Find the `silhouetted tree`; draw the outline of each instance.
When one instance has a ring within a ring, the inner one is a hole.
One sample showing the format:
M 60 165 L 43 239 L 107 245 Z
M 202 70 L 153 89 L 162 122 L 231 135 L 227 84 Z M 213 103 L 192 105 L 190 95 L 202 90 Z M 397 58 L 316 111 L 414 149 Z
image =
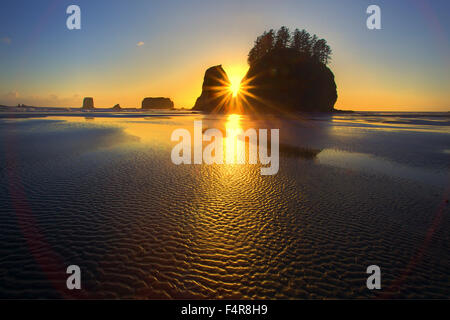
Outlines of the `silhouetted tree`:
M 330 61 L 331 50 L 324 39 L 320 39 L 315 42 L 315 43 L 312 50 L 313 55 L 311 56 L 316 59 L 322 63 L 326 64 Z
M 329 45 L 327 44 L 326 43 L 325 39 L 325 44 L 323 48 L 322 58 L 321 62 L 327 65 L 331 60 L 332 51 Z
M 287 48 L 289 45 L 291 36 L 290 32 L 288 28 L 284 26 L 282 26 L 277 32 L 276 36 L 275 47 L 277 49 Z
M 252 65 L 253 63 L 254 62 L 260 58 L 261 54 L 261 50 L 262 46 L 261 41 L 262 43 L 262 36 L 258 36 L 256 40 L 254 45 L 250 51 L 248 55 L 248 61 L 249 65 Z
M 248 63 L 251 64 L 255 61 L 259 59 L 272 50 L 273 50 L 274 46 L 275 38 L 275 34 L 273 29 L 272 29 L 268 31 L 270 32 L 265 32 L 260 36 L 256 39 L 254 47 L 250 50 L 248 58 Z
M 274 30 L 272 29 L 268 31 L 270 32 L 266 32 L 263 34 L 262 43 L 262 55 L 264 55 L 269 52 L 274 48 L 275 36 Z
M 312 57 L 318 60 L 318 61 L 322 61 L 323 59 L 323 51 L 324 47 L 326 44 L 325 40 L 321 39 L 318 39 L 314 44 L 312 50 Z
M 311 37 L 309 33 L 305 30 L 304 29 L 300 31 L 299 32 L 299 28 L 294 31 L 293 37 L 291 43 L 291 48 L 295 49 L 297 51 L 306 54 L 310 55 L 309 54 L 311 50 L 310 45 Z
M 311 57 L 314 56 L 314 49 L 315 45 L 318 40 L 318 37 L 314 34 L 311 38 L 309 42 L 309 54 Z
M 300 51 L 301 45 L 301 40 L 300 33 L 299 29 L 295 29 L 295 30 L 292 37 L 291 44 L 291 48 L 296 50 L 299 51 Z

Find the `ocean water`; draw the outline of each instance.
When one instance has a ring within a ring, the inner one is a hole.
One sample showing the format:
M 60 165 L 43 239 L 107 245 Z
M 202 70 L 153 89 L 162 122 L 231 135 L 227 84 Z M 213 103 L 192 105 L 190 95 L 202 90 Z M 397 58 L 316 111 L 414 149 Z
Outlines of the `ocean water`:
M 450 215 L 449 204 L 450 120 L 448 113 L 365 113 L 322 115 L 284 119 L 269 117 L 255 119 L 248 116 L 204 115 L 186 113 L 152 113 L 88 113 L 52 113 L 0 114 L 0 298 L 245 298 L 306 299 L 329 298 L 448 298 L 450 294 Z M 171 149 L 176 143 L 170 141 L 171 132 L 179 127 L 192 130 L 194 120 L 202 120 L 204 128 L 280 128 L 280 168 L 275 176 L 261 176 L 260 165 L 174 165 L 170 159 Z M 82 290 L 74 292 L 66 289 L 66 267 L 77 264 L 82 270 Z M 382 290 L 367 290 L 367 267 L 374 264 L 381 268 Z

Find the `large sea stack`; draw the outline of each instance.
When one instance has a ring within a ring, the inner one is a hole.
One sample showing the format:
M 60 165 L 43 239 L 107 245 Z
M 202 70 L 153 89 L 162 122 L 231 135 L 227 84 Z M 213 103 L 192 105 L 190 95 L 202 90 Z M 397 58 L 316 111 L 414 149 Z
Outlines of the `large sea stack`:
M 223 90 L 230 86 L 230 82 L 228 77 L 221 65 L 218 65 L 208 68 L 205 73 L 202 87 L 202 91 L 201 95 L 197 99 L 193 110 L 201 111 L 210 113 L 211 112 L 224 112 L 227 106 L 224 105 L 224 101 Z
M 253 64 L 244 78 L 242 83 L 249 88 L 247 90 L 250 94 L 246 97 L 252 110 L 263 113 L 304 112 L 330 112 L 334 110 L 334 105 L 337 99 L 337 91 L 333 73 L 325 64 L 313 58 L 288 48 L 284 48 L 279 50 L 274 50 L 264 56 Z
M 174 108 L 174 104 L 171 100 L 170 98 L 158 97 L 147 97 L 143 99 L 142 104 L 142 109 L 172 109 Z
M 83 104 L 82 109 L 94 109 L 94 101 L 92 97 L 85 97 L 83 101 Z

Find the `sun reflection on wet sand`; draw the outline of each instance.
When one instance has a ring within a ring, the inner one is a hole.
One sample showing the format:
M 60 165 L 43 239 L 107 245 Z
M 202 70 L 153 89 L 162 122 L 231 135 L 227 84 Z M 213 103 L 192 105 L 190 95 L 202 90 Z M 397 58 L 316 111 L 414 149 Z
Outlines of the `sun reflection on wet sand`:
M 240 157 L 245 157 L 245 142 L 237 137 L 243 130 L 241 123 L 241 115 L 232 114 L 227 116 L 225 125 L 226 137 L 224 137 L 224 143 L 226 159 L 226 164 L 235 164 Z

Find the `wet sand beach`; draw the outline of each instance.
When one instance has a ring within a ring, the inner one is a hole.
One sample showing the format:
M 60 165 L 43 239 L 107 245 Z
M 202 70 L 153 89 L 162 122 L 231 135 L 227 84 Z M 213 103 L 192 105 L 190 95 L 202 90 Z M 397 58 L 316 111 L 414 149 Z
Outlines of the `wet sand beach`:
M 65 267 L 73 264 L 81 266 L 83 298 L 235 298 L 239 299 L 370 298 L 387 296 L 394 298 L 448 298 L 450 290 L 450 229 L 449 206 L 450 120 L 447 114 L 419 113 L 364 113 L 302 116 L 295 119 L 253 119 L 248 116 L 240 116 L 232 122 L 227 115 L 169 114 L 108 114 L 83 116 L 46 114 L 22 117 L 1 116 L 0 122 L 0 298 L 60 298 L 64 296 L 54 279 L 66 278 Z M 280 128 L 280 168 L 275 176 L 261 176 L 260 165 L 174 165 L 169 158 L 174 144 L 169 139 L 175 128 L 192 128 L 194 120 L 201 120 L 208 128 L 226 128 L 231 125 L 246 128 Z M 368 290 L 366 268 L 373 264 L 381 266 L 383 291 Z

